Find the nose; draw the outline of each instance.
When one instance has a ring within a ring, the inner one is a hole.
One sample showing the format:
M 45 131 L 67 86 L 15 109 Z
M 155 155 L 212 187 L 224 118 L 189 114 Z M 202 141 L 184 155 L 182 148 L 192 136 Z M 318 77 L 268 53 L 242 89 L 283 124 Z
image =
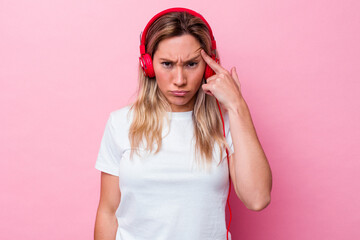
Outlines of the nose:
M 176 70 L 174 78 L 174 84 L 177 86 L 181 86 L 186 85 L 186 77 L 183 71 L 182 67 L 178 66 L 176 69 Z

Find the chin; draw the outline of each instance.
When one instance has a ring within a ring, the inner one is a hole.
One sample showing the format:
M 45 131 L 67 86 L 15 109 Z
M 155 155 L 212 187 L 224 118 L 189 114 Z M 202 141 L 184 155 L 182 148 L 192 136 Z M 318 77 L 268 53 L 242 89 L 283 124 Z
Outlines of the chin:
M 170 102 L 172 105 L 178 106 L 181 107 L 179 106 L 184 106 L 188 104 L 189 102 L 189 100 L 184 100 L 186 99 L 182 100 L 174 100 Z
M 190 101 L 189 99 L 184 99 L 186 98 L 180 99 L 176 99 L 172 98 L 171 101 L 169 101 L 170 104 L 177 107 L 181 108 L 182 107 L 187 108 L 188 105 Z

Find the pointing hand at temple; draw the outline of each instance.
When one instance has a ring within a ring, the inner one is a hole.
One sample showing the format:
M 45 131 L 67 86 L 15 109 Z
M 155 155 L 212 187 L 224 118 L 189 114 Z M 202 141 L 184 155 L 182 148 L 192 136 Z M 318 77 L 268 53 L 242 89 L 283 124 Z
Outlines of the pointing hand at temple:
M 218 100 L 224 107 L 227 110 L 234 108 L 236 108 L 243 99 L 240 88 L 240 83 L 234 66 L 230 72 L 224 68 L 208 55 L 206 53 L 204 50 L 201 50 L 201 55 L 204 60 L 210 68 L 214 70 L 215 74 L 207 79 L 206 78 L 206 83 L 201 86 L 205 92 L 205 93 L 213 96 L 218 99 Z

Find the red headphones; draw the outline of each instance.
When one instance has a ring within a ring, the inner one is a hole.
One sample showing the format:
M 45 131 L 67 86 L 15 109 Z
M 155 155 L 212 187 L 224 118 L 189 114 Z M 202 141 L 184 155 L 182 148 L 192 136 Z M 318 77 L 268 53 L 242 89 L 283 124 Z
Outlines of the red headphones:
M 145 44 L 146 36 L 149 28 L 153 23 L 156 20 L 162 16 L 168 13 L 173 12 L 186 12 L 194 16 L 199 18 L 205 23 L 208 28 L 211 39 L 211 48 L 212 52 L 217 49 L 216 48 L 216 42 L 212 33 L 211 27 L 210 26 L 204 18 L 198 13 L 192 10 L 184 8 L 171 8 L 163 11 L 157 14 L 149 21 L 141 35 L 140 52 L 141 56 L 139 58 L 140 63 L 143 70 L 146 76 L 150 78 L 154 78 L 155 74 L 150 54 L 146 53 Z M 215 74 L 213 70 L 207 65 L 206 66 L 204 75 L 206 79 Z M 219 62 L 219 61 L 213 53 L 211 53 L 211 57 L 217 62 Z

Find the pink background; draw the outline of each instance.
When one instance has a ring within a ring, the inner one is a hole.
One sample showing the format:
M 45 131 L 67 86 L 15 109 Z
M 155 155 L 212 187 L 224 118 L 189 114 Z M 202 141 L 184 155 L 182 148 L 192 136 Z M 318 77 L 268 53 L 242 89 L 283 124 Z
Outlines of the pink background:
M 258 135 L 269 160 L 273 174 L 272 203 L 262 212 L 253 212 L 245 208 L 233 191 L 231 195 L 232 218 L 231 229 L 234 239 L 275 239 L 279 240 L 328 239 L 360 239 L 360 178 L 359 122 L 360 118 L 360 63 L 360 3 L 354 0 L 314 0 L 294 1 L 282 0 L 264 1 L 258 0 L 204 1 L 136 1 L 132 3 L 123 1 L 77 0 L 26 1 L 2 0 L 0 4 L 0 160 L 0 225 L 1 239 L 54 239 L 92 239 L 96 211 L 99 198 L 100 173 L 94 167 L 106 121 L 110 112 L 127 104 L 134 98 L 137 82 L 139 35 L 150 18 L 163 9 L 176 6 L 187 7 L 202 13 L 213 29 L 224 66 L 228 69 L 236 65 L 241 81 L 243 94 L 250 108 Z

